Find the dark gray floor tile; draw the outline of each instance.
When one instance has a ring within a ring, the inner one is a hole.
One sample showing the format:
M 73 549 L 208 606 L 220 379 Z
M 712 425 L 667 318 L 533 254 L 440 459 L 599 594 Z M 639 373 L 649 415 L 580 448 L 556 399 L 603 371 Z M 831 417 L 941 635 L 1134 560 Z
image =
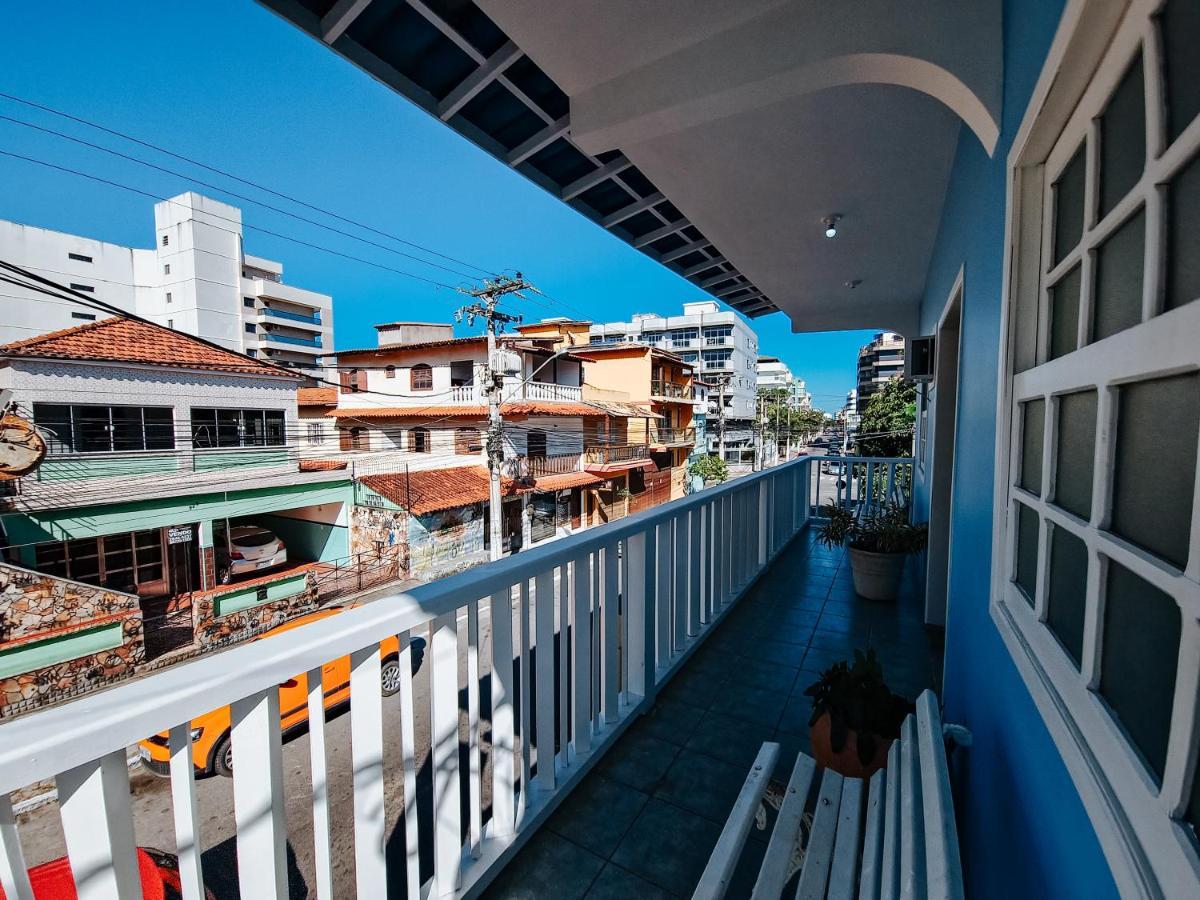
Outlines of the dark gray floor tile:
M 598 772 L 605 777 L 647 793 L 651 793 L 670 766 L 680 749 L 676 745 L 641 733 L 626 733 L 608 752 L 599 764 Z
M 668 801 L 705 817 L 717 824 L 723 824 L 746 778 L 746 769 L 715 758 L 685 749 L 678 755 L 656 790 L 654 797 Z
M 671 900 L 674 895 L 641 878 L 609 862 L 600 872 L 586 895 L 586 900 L 661 900 Z
M 726 686 L 714 699 L 711 709 L 721 714 L 763 725 L 775 726 L 787 700 L 786 694 L 740 685 L 732 684 Z
M 756 724 L 710 711 L 706 714 L 687 744 L 688 750 L 708 755 L 741 768 L 746 771 L 753 762 L 763 742 L 770 740 L 772 733 L 771 726 Z
M 546 827 L 590 851 L 607 858 L 611 855 L 628 829 L 649 799 L 649 795 L 628 786 L 593 773 L 577 786 L 548 821 Z
M 720 826 L 686 810 L 656 799 L 651 798 L 612 856 L 612 862 L 642 878 L 681 897 L 691 896 L 720 833 Z
M 703 709 L 666 699 L 662 699 L 632 727 L 636 730 L 656 738 L 681 746 L 685 745 L 704 714 Z
M 795 667 L 802 663 L 808 644 L 796 644 L 770 640 L 760 642 L 754 649 L 752 658 L 784 665 Z
M 729 681 L 733 683 L 743 684 L 775 691 L 790 691 L 795 680 L 798 669 L 794 666 L 766 660 L 742 657 L 736 665 L 731 667 Z
M 812 699 L 801 694 L 795 694 L 788 700 L 778 724 L 778 730 L 784 733 L 796 735 L 807 735 L 809 728 L 809 719 L 812 713 Z
M 532 837 L 524 849 L 505 869 L 483 895 L 491 900 L 569 900 L 583 897 L 604 865 L 604 860 L 545 828 Z

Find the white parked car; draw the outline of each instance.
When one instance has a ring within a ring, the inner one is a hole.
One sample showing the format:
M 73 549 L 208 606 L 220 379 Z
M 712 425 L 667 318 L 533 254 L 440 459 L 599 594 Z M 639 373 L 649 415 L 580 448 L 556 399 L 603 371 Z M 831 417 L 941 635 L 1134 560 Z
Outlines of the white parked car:
M 286 562 L 288 557 L 285 545 L 273 532 L 257 525 L 239 525 L 231 528 L 229 532 L 230 551 L 228 568 L 222 573 L 221 582 L 228 583 L 233 577 L 268 569 Z

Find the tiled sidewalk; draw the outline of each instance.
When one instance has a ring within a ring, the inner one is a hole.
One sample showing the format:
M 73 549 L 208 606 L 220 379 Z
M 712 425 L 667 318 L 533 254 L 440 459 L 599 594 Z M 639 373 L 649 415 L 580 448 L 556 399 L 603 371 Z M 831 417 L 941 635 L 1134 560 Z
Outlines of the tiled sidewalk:
M 921 623 L 921 604 L 910 566 L 901 598 L 896 604 L 878 604 L 856 597 L 845 552 L 824 550 L 808 532 L 801 534 L 662 692 L 652 712 L 633 725 L 488 890 L 486 897 L 547 900 L 690 897 L 734 800 L 763 741 L 778 741 L 784 750 L 775 777 L 786 779 L 798 751 L 808 750 L 809 699 L 802 694 L 826 666 L 870 645 L 876 648 L 892 689 L 914 698 L 924 687 L 939 687 L 941 651 Z M 748 897 L 768 835 L 754 830 L 730 897 Z

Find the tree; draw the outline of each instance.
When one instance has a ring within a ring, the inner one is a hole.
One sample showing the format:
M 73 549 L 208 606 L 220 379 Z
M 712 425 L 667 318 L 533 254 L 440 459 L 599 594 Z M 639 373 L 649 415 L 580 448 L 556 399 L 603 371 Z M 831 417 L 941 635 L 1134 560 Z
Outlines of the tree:
M 870 398 L 860 418 L 857 443 L 859 455 L 881 457 L 911 456 L 916 412 L 916 385 L 897 377 L 885 383 L 881 389 Z
M 725 461 L 717 455 L 701 457 L 693 461 L 689 467 L 689 473 L 694 476 L 699 476 L 707 483 L 722 483 L 728 479 L 728 467 Z

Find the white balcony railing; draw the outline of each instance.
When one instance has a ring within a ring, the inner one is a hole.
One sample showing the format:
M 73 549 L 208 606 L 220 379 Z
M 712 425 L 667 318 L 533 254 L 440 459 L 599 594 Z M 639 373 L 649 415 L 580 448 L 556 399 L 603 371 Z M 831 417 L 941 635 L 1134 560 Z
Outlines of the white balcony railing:
M 448 397 L 448 402 L 454 404 L 476 404 L 483 401 L 483 394 L 481 388 L 476 384 L 451 387 Z
M 388 881 L 405 881 L 408 897 L 460 895 L 485 884 L 654 699 L 657 688 L 678 668 L 809 517 L 809 459 L 801 459 L 372 603 L 0 725 L 0 874 L 9 897 L 31 897 L 10 792 L 55 777 L 65 847 L 86 898 L 139 898 L 126 747 L 169 728 L 175 845 L 162 833 L 155 842 L 178 852 L 185 897 L 203 897 L 196 790 L 189 723 L 215 707 L 231 706 L 237 875 L 243 898 L 287 897 L 289 826 L 311 828 L 317 895 L 385 897 Z M 312 814 L 285 820 L 285 803 L 294 810 L 298 780 L 286 785 L 281 746 L 279 684 L 307 673 Z M 347 655 L 350 660 L 350 748 L 336 754 L 327 749 L 322 668 Z M 394 698 L 381 695 L 380 642 L 399 636 L 401 687 Z M 427 637 L 428 694 L 413 690 L 410 637 Z M 385 776 L 403 783 L 402 826 L 390 832 L 385 811 Z M 354 786 L 352 816 L 333 815 L 326 786 L 344 777 Z M 418 765 L 432 771 L 432 802 L 417 799 Z M 423 887 L 420 844 L 432 847 L 432 883 Z M 490 729 L 481 728 L 481 685 L 489 689 Z M 481 733 L 490 733 L 491 768 L 481 766 Z M 353 844 L 353 866 L 335 860 L 334 848 Z M 465 673 L 466 715 L 460 725 L 459 675 Z M 491 820 L 484 824 L 484 771 L 491 798 Z M 385 704 L 401 725 L 384 727 Z M 497 661 L 482 680 L 480 658 Z
M 506 400 L 515 399 L 522 399 L 534 401 L 574 402 L 580 402 L 582 398 L 582 388 L 577 386 L 531 381 L 512 387 L 506 387 L 504 395 Z

